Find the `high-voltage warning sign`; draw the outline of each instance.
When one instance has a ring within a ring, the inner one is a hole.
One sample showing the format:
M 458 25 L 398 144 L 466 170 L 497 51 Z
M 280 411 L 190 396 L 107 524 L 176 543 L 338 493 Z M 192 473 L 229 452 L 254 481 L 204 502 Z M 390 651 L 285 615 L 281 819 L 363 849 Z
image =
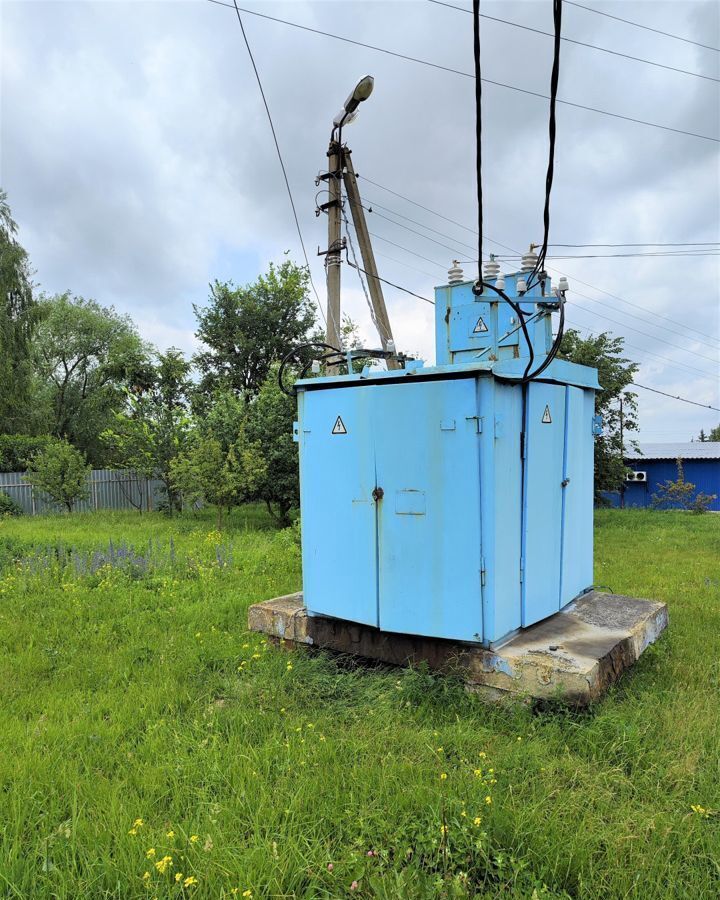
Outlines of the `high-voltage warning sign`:
M 480 316 L 473 330 L 473 333 L 479 333 L 488 332 L 488 328 L 484 321 Z
M 542 424 L 551 424 L 552 422 L 551 414 L 549 406 L 547 404 L 543 413 L 542 420 L 541 419 Z
M 347 434 L 347 430 L 343 422 L 342 417 L 338 416 L 332 429 L 331 434 L 334 435 L 342 435 Z

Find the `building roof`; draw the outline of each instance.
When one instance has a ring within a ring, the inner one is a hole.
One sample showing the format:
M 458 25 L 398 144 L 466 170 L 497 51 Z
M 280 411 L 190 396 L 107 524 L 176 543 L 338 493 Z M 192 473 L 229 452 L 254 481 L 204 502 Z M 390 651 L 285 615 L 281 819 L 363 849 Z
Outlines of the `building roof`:
M 637 451 L 629 447 L 626 451 L 626 460 L 630 461 L 645 460 L 672 459 L 682 458 L 683 460 L 698 459 L 720 459 L 720 442 L 689 442 L 679 443 L 640 443 Z

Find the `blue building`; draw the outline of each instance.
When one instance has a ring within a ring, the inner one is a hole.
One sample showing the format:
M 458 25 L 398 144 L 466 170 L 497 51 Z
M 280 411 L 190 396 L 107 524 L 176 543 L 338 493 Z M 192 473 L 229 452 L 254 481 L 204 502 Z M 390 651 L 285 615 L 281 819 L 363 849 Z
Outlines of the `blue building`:
M 652 503 L 652 498 L 662 483 L 669 480 L 674 481 L 678 478 L 677 459 L 682 460 L 685 481 L 694 483 L 697 491 L 716 496 L 709 509 L 720 512 L 720 442 L 691 442 L 687 443 L 641 443 L 637 451 L 628 451 L 625 461 L 630 470 L 623 492 L 607 494 L 613 505 L 629 507 L 649 507 Z

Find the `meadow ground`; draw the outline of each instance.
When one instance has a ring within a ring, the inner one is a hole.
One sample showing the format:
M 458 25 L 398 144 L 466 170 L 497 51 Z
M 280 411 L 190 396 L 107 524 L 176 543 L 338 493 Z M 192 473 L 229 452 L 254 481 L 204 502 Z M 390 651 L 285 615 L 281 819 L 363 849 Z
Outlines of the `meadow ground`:
M 168 519 L 158 515 L 100 514 L 2 520 L 0 532 L 0 897 L 37 898 L 419 898 L 461 897 L 712 898 L 720 896 L 720 516 L 602 510 L 596 517 L 596 581 L 618 592 L 668 601 L 671 629 L 604 701 L 588 713 L 485 704 L 452 680 L 419 672 L 359 667 L 347 660 L 276 649 L 245 630 L 248 604 L 300 588 L 299 552 L 292 531 L 276 531 L 258 510 L 241 511 L 224 534 L 214 531 L 211 517 Z

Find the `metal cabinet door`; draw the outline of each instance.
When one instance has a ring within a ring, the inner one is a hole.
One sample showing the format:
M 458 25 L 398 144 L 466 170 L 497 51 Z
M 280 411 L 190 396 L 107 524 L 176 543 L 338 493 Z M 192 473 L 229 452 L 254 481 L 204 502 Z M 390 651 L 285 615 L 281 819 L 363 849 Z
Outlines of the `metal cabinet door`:
M 374 626 L 378 625 L 377 592 L 376 509 L 373 494 L 375 486 L 375 467 L 372 424 L 370 412 L 373 388 L 331 389 L 301 393 L 299 412 L 301 471 L 303 588 L 305 604 L 311 612 L 345 619 Z
M 561 597 L 562 607 L 593 584 L 593 499 L 594 443 L 592 431 L 592 420 L 594 412 L 594 392 L 576 387 L 567 387 L 566 430 L 564 471 Z
M 528 626 L 558 611 L 560 607 L 560 585 L 562 530 L 562 506 L 565 424 L 565 387 L 540 383 L 529 383 L 527 390 L 525 437 L 524 514 L 523 531 L 523 582 L 522 627 Z
M 479 435 L 478 430 L 476 384 L 474 378 L 384 386 L 375 390 L 373 413 L 378 487 L 384 492 L 378 503 L 378 569 L 379 623 L 381 630 L 471 641 L 480 639 L 482 632 Z

